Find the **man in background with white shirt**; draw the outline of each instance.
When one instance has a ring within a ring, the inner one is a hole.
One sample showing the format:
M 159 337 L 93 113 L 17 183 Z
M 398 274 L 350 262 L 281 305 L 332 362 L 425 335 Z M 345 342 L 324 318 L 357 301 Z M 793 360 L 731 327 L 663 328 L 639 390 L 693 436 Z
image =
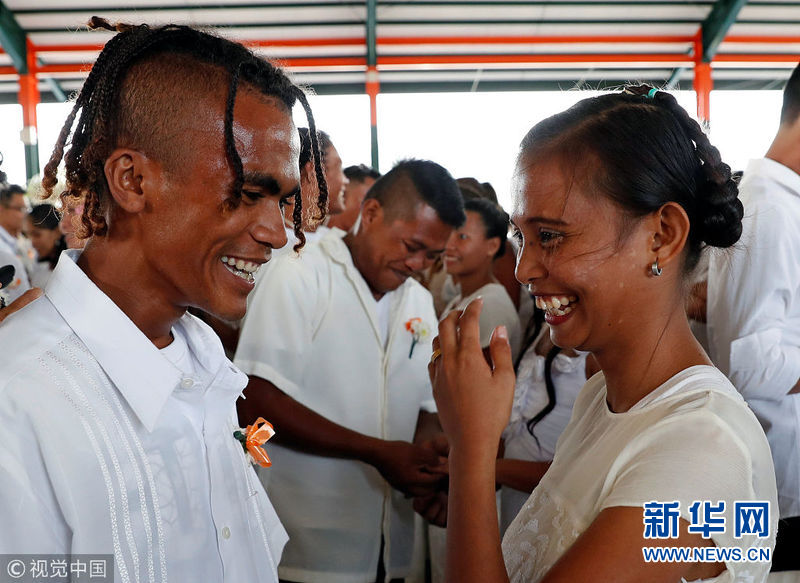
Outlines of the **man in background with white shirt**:
M 10 185 L 0 191 L 0 267 L 11 264 L 15 269 L 14 281 L 2 292 L 7 303 L 12 302 L 31 287 L 25 267 L 25 258 L 18 241 L 27 211 L 24 189 L 17 185 Z
M 300 100 L 314 125 L 304 94 L 281 71 L 238 44 L 184 26 L 113 25 L 94 17 L 89 26 L 118 31 L 105 45 L 83 87 L 44 173 L 43 186 L 51 191 L 68 137 L 66 203 L 83 203 L 82 223 L 90 236 L 84 250 L 63 253 L 42 297 L 3 320 L 0 336 L 0 555 L 27 563 L 25 554 L 111 554 L 114 581 L 185 582 L 274 582 L 286 535 L 254 471 L 239 437 L 235 403 L 247 380 L 226 358 L 215 333 L 185 310 L 193 306 L 225 319 L 242 318 L 256 269 L 269 259 L 271 250 L 286 243 L 281 206 L 299 190 L 298 140 L 291 109 Z M 319 163 L 319 146 L 313 143 L 314 159 Z
M 363 164 L 346 167 L 344 173 L 348 180 L 344 190 L 344 210 L 339 214 L 329 217 L 328 226 L 338 228 L 344 231 L 349 231 L 355 223 L 359 215 L 362 203 L 369 189 L 381 175 L 379 172 Z
M 771 447 L 776 473 L 781 518 L 773 561 L 773 571 L 800 570 L 800 401 L 800 249 L 800 65 L 793 72 L 785 88 L 779 130 L 764 159 L 750 161 L 738 190 L 745 209 L 742 238 L 732 254 L 711 255 L 708 278 L 707 323 L 711 358 L 743 395 L 763 426 Z
M 436 491 L 442 480 L 440 451 L 426 440 L 438 427 L 427 369 L 437 322 L 430 293 L 409 276 L 425 269 L 442 253 L 451 232 L 465 220 L 462 198 L 455 182 L 445 169 L 430 161 L 403 161 L 373 185 L 362 205 L 359 221 L 348 234 L 334 228 L 299 257 L 287 254 L 277 258 L 257 286 L 249 305 L 234 363 L 251 376 L 239 409 L 241 419 L 268 413 L 279 437 L 271 451 L 275 466 L 260 475 L 290 538 L 279 569 L 281 579 L 294 582 L 357 583 L 403 578 L 410 574 L 414 536 L 414 514 L 409 496 L 435 502 Z

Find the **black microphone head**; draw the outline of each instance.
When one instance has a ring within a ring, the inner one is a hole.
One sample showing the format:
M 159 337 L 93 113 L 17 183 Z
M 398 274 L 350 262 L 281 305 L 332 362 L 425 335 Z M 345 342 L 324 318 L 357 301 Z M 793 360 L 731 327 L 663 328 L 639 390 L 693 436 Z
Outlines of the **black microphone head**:
M 7 287 L 13 280 L 15 273 L 15 269 L 13 265 L 7 265 L 0 268 L 0 289 Z

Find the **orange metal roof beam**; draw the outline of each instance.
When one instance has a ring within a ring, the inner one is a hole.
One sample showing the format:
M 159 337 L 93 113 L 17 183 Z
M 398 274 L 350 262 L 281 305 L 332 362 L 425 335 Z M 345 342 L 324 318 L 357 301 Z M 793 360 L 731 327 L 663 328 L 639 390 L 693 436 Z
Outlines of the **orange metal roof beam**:
M 550 63 L 566 63 L 661 62 L 680 62 L 693 63 L 692 57 L 686 54 L 653 53 L 645 54 L 626 53 L 612 54 L 523 54 L 489 55 L 458 55 L 384 56 L 378 58 L 378 65 L 416 65 L 439 64 L 457 64 Z
M 694 63 L 693 57 L 682 53 L 620 53 L 614 54 L 541 54 L 487 55 L 438 55 L 386 56 L 378 58 L 378 66 L 395 65 L 421 66 L 426 65 L 485 64 L 588 63 L 632 63 L 643 62 Z M 282 65 L 297 69 L 309 67 L 366 67 L 366 60 L 361 57 L 331 57 L 324 58 L 284 59 L 279 61 Z M 800 55 L 790 54 L 718 54 L 715 58 L 715 62 L 770 63 L 795 63 L 800 59 Z M 52 64 L 38 66 L 37 73 L 42 74 L 85 72 L 90 69 L 91 64 Z M 16 72 L 13 67 L 0 67 L 0 74 L 12 74 Z
M 455 36 L 399 37 L 385 37 L 377 39 L 378 44 L 388 46 L 422 44 L 475 44 L 482 45 L 515 44 L 648 44 L 694 42 L 694 36 L 680 35 L 665 36 L 639 35 L 572 35 L 570 36 Z M 345 38 L 318 38 L 259 40 L 243 41 L 245 45 L 253 47 L 309 47 L 332 46 L 350 46 L 361 45 L 366 41 L 363 37 L 349 37 Z M 799 36 L 731 35 L 725 38 L 725 42 L 756 44 L 800 44 Z M 102 50 L 104 43 L 70 44 L 34 45 L 34 51 L 51 52 L 96 52 Z
M 686 43 L 694 41 L 694 37 L 689 35 L 658 36 L 646 35 L 561 35 L 559 36 L 462 36 L 440 37 L 433 36 L 427 37 L 382 37 L 377 40 L 378 45 L 442 44 L 482 44 L 486 45 L 503 44 L 588 44 L 592 43 L 627 44 L 636 44 L 647 43 L 651 44 L 666 43 Z

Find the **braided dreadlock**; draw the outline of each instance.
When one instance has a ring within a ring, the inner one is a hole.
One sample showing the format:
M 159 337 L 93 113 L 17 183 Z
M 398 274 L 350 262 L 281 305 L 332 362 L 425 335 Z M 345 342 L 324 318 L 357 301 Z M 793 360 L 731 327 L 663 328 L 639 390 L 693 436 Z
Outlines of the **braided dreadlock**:
M 305 111 L 311 135 L 311 148 L 319 189 L 318 206 L 324 210 L 328 196 L 314 118 L 304 91 L 292 82 L 283 71 L 239 44 L 190 27 L 171 24 L 153 28 L 147 25 L 111 24 L 99 17 L 91 17 L 88 27 L 118 32 L 106 44 L 94 64 L 59 135 L 53 154 L 45 167 L 42 183 L 46 197 L 52 196 L 59 164 L 64 158 L 66 169 L 66 188 L 61 196 L 64 204 L 73 206 L 85 202 L 81 220 L 81 237 L 107 233 L 107 212 L 110 202 L 104 170 L 104 162 L 113 150 L 123 144 L 148 147 L 155 150 L 164 147 L 165 135 L 152 135 L 153 130 L 141 126 L 161 126 L 169 124 L 169 119 L 147 119 L 148 123 L 138 123 L 130 118 L 137 99 L 154 101 L 160 97 L 136 89 L 137 79 L 147 66 L 164 70 L 189 63 L 191 74 L 226 75 L 228 83 L 224 122 L 225 151 L 234 175 L 230 196 L 231 205 L 237 205 L 241 200 L 244 179 L 241 159 L 235 147 L 233 128 L 235 98 L 242 82 L 264 95 L 276 98 L 290 110 L 298 100 Z M 302 232 L 301 201 L 298 195 L 293 216 L 294 230 L 301 247 L 305 240 Z M 168 149 L 160 152 L 166 159 L 172 155 Z M 65 146 L 71 135 L 70 146 L 65 155 Z

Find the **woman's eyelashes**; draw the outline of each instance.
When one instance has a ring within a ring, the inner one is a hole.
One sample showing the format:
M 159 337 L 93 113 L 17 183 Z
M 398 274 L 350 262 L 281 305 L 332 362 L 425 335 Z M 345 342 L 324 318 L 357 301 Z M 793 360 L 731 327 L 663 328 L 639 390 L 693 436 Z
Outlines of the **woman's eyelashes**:
M 553 248 L 561 242 L 564 237 L 564 233 L 550 229 L 540 228 L 537 233 L 538 242 L 542 248 Z M 522 246 L 524 242 L 524 237 L 521 231 L 515 228 L 512 232 L 512 236 L 517 243 Z
M 553 248 L 559 244 L 565 235 L 558 231 L 548 229 L 540 228 L 538 233 L 539 237 L 539 241 L 542 247 L 548 249 Z

